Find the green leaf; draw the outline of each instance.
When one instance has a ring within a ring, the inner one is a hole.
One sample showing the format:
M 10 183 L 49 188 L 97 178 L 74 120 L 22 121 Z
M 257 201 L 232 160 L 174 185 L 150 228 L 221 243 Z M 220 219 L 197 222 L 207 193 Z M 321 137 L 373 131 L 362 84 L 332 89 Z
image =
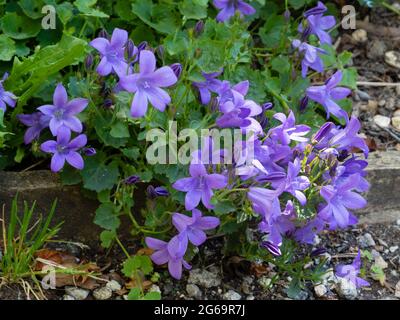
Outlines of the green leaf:
M 225 43 L 218 41 L 211 40 L 205 39 L 198 42 L 198 47 L 201 51 L 201 57 L 197 60 L 197 64 L 202 71 L 208 73 L 220 71 L 220 69 L 224 66 L 225 58 Z
M 266 22 L 264 26 L 260 28 L 259 35 L 262 41 L 267 48 L 274 48 L 278 46 L 282 39 L 282 34 L 285 28 L 285 21 L 283 17 L 279 15 L 272 15 Z
M 281 73 L 285 73 L 289 71 L 290 67 L 290 65 L 288 57 L 284 56 L 279 56 L 272 59 L 271 63 L 272 69 L 276 71 L 281 74 Z
M 96 4 L 97 0 L 76 0 L 74 3 L 78 10 L 86 16 L 91 16 L 99 18 L 109 18 L 109 15 L 97 9 L 93 8 L 92 7 Z
M 111 246 L 111 245 L 116 237 L 116 235 L 115 231 L 113 231 L 105 230 L 101 232 L 100 237 L 101 242 L 101 246 L 105 248 L 110 248 Z
M 180 23 L 179 18 L 176 14 L 174 9 L 177 7 L 162 3 L 158 4 L 153 4 L 152 0 L 134 0 L 132 4 L 132 12 L 137 16 L 145 23 L 159 32 L 163 34 L 174 34 L 179 27 Z
M 117 163 L 113 162 L 109 164 L 104 164 L 104 158 L 98 154 L 89 158 L 85 162 L 85 166 L 81 173 L 83 180 L 85 188 L 98 192 L 103 190 L 110 189 L 118 182 L 119 175 L 119 171 Z
M 117 0 L 117 1 L 114 7 L 115 12 L 121 19 L 126 21 L 129 22 L 133 21 L 135 19 L 135 15 L 132 13 L 131 9 L 131 5 L 130 1 L 124 0 Z
M 342 80 L 340 84 L 340 85 L 348 87 L 354 90 L 357 89 L 357 80 L 358 76 L 356 68 L 347 68 L 343 70 L 342 69 L 343 76 Z
M 146 293 L 144 297 L 142 298 L 145 300 L 161 300 L 161 293 L 159 292 L 154 291 Z
M 130 278 L 134 277 L 135 273 L 139 270 L 145 275 L 149 275 L 153 270 L 153 266 L 151 260 L 148 256 L 144 255 L 135 255 L 126 260 L 123 264 L 123 268 L 122 271 L 125 276 L 129 278 Z
M 44 6 L 44 2 L 41 0 L 34 0 L 36 1 L 28 0 L 19 0 L 18 3 L 24 13 L 24 14 L 33 19 L 38 19 L 42 17 L 43 17 L 43 15 L 41 11 L 43 6 Z
M 111 128 L 110 135 L 115 138 L 129 138 L 130 136 L 128 125 L 127 123 L 120 121 L 118 121 L 112 125 Z
M 232 202 L 228 201 L 220 201 L 215 204 L 214 211 L 216 214 L 217 215 L 223 215 L 228 214 L 235 211 L 236 209 L 236 208 Z
M 116 214 L 116 209 L 114 204 L 110 203 L 105 203 L 100 205 L 96 212 L 94 223 L 105 229 L 113 231 L 117 229 L 118 228 L 120 224 L 120 220 Z
M 183 16 L 184 16 L 188 19 L 195 19 L 197 20 L 202 19 L 207 17 L 207 12 L 208 0 L 183 0 L 181 4 L 179 5 L 179 9 Z
M 8 11 L 1 20 L 1 23 L 4 34 L 5 34 L 14 39 L 25 39 L 30 38 L 35 36 L 39 33 L 41 29 L 41 25 L 39 21 L 33 20 L 25 16 L 21 16 L 14 12 L 10 13 Z
M 94 122 L 94 126 L 97 134 L 99 138 L 105 145 L 115 147 L 113 148 L 118 148 L 125 145 L 128 141 L 128 139 L 126 138 L 116 138 L 112 136 L 110 130 L 111 132 L 110 122 L 112 121 L 107 121 L 107 119 L 99 116 L 95 118 Z
M 82 180 L 81 176 L 79 171 L 74 168 L 70 166 L 65 166 L 61 172 L 60 175 L 63 185 L 74 185 L 79 184 Z
M 128 295 L 128 300 L 139 300 L 141 295 L 141 289 L 136 287 L 131 289 Z
M 136 147 L 131 147 L 133 148 L 127 148 L 122 150 L 123 154 L 127 157 L 132 160 L 136 160 L 140 155 L 140 149 Z
M 58 17 L 64 25 L 68 23 L 74 16 L 74 7 L 71 3 L 67 2 L 62 2 L 64 3 L 59 4 L 56 8 L 57 15 Z
M 1 35 L 0 36 L 0 60 L 3 61 L 10 61 L 16 52 L 15 42 L 7 36 L 3 34 Z

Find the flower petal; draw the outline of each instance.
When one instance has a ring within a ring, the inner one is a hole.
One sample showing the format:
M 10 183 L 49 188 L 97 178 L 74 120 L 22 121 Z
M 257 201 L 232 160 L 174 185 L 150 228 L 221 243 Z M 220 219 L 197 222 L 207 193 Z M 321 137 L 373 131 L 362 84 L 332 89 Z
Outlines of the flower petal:
M 57 172 L 61 170 L 63 167 L 65 163 L 65 156 L 58 153 L 55 153 L 52 158 L 51 161 L 51 169 L 53 172 Z
M 135 93 L 135 95 L 131 105 L 131 113 L 132 117 L 142 117 L 146 114 L 148 106 L 148 103 L 147 96 L 143 91 L 139 90 Z
M 107 51 L 107 47 L 109 46 L 109 42 L 107 39 L 103 38 L 97 38 L 93 40 L 88 44 L 97 50 L 103 55 L 105 55 Z
M 58 83 L 53 95 L 53 100 L 54 106 L 58 108 L 62 108 L 67 104 L 68 100 L 68 98 L 66 90 L 64 86 L 60 83 Z
M 112 34 L 110 43 L 112 47 L 116 49 L 119 48 L 123 47 L 126 43 L 128 39 L 128 32 L 125 30 L 117 28 L 115 28 Z
M 77 169 L 82 170 L 84 167 L 84 162 L 82 157 L 79 153 L 74 151 L 70 151 L 65 157 L 67 162 L 72 166 Z
M 148 50 L 141 50 L 140 55 L 139 62 L 140 74 L 146 74 L 154 72 L 154 71 L 156 67 L 156 60 L 153 52 L 152 52 Z

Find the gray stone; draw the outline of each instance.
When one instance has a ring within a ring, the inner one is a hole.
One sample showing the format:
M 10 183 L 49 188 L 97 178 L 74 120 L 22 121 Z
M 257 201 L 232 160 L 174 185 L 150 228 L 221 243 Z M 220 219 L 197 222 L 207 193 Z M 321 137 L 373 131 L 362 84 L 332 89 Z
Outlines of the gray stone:
M 371 97 L 367 92 L 359 90 L 358 88 L 356 91 L 356 93 L 359 97 L 360 99 L 364 101 L 368 101 L 371 100 Z
M 67 294 L 63 295 L 62 301 L 63 300 L 76 300 L 74 297 L 68 294 Z
M 261 289 L 266 290 L 270 289 L 271 283 L 272 283 L 272 279 L 267 276 L 263 276 L 258 279 L 258 284 L 263 288 Z
M 210 271 L 198 269 L 193 269 L 195 270 L 190 271 L 188 282 L 189 283 L 195 284 L 206 288 L 216 287 L 220 285 L 221 283 L 221 279 L 218 274 L 209 272 Z
M 399 246 L 391 246 L 389 249 L 390 252 L 392 253 L 396 252 L 399 248 Z
M 110 289 L 110 290 L 114 292 L 114 291 L 118 291 L 121 290 L 122 287 L 121 286 L 116 280 L 113 280 L 109 281 L 106 285 L 106 287 Z
M 397 130 L 400 131 L 400 116 L 394 116 L 396 117 L 392 117 L 391 122 L 392 122 L 392 126 Z
M 202 292 L 198 286 L 194 284 L 187 284 L 186 287 L 186 289 L 188 296 L 197 299 L 201 299 L 202 295 Z
M 255 298 L 253 295 L 250 295 L 246 297 L 246 300 L 252 301 L 256 299 Z
M 327 272 L 324 273 L 321 278 L 322 284 L 331 289 L 333 289 L 338 281 L 338 279 L 335 274 L 332 268 L 330 269 L 328 269 Z
M 328 291 L 328 290 L 325 285 L 321 284 L 314 286 L 314 290 L 317 297 L 321 297 L 325 296 Z
M 373 40 L 369 45 L 369 47 L 367 51 L 367 57 L 371 59 L 378 59 L 383 57 L 384 56 L 387 49 L 385 42 L 381 40 Z
M 233 290 L 230 290 L 226 292 L 223 296 L 224 299 L 227 300 L 241 300 L 241 295 Z
M 366 233 L 358 238 L 359 242 L 359 243 L 362 249 L 363 248 L 374 247 L 376 244 L 371 234 L 370 233 Z
M 380 256 L 376 257 L 375 256 L 374 265 L 375 266 L 383 270 L 384 268 L 385 270 L 388 266 L 388 263 Z
M 356 287 L 355 284 L 349 281 L 345 278 L 338 278 L 338 281 L 336 289 L 339 296 L 346 299 L 350 300 L 354 300 L 358 296 L 358 292 Z
M 159 286 L 155 284 L 151 284 L 153 285 L 149 288 L 149 292 L 156 292 L 161 294 L 161 290 Z
M 107 300 L 111 298 L 112 296 L 112 291 L 110 288 L 106 287 L 100 287 L 102 288 L 95 289 L 93 292 L 93 297 L 97 300 Z
M 76 287 L 69 286 L 65 287 L 65 291 L 68 295 L 72 296 L 75 300 L 85 300 L 89 294 L 89 291 L 85 289 L 80 288 Z

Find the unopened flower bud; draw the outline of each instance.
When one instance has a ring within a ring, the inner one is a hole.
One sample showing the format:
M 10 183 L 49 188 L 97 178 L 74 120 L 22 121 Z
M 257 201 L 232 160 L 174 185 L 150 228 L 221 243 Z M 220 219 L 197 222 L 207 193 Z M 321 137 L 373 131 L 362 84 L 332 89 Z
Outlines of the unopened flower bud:
M 290 20 L 291 14 L 289 10 L 285 10 L 284 14 L 283 15 L 286 22 L 289 22 Z
M 318 248 L 314 250 L 313 250 L 310 255 L 311 257 L 315 257 L 321 255 L 322 255 L 327 252 L 327 249 L 323 248 Z
M 128 59 L 132 59 L 137 53 L 138 49 L 135 47 L 134 42 L 130 39 L 129 39 L 126 46 L 126 52 Z
M 161 45 L 157 47 L 156 52 L 157 56 L 162 60 L 164 59 L 164 47 Z
M 204 22 L 201 20 L 199 20 L 196 24 L 194 30 L 194 34 L 196 37 L 200 36 L 204 29 Z
M 309 100 L 308 96 L 304 96 L 300 101 L 300 104 L 299 108 L 300 112 L 304 112 L 306 109 L 308 105 L 309 101 Z
M 280 249 L 279 246 L 278 246 L 274 244 L 269 241 L 263 241 L 261 245 L 261 246 L 265 248 L 269 251 L 274 255 L 277 256 L 281 256 L 282 254 Z
M 98 37 L 109 39 L 109 35 L 107 31 L 105 29 L 101 29 L 98 35 Z
M 182 65 L 179 63 L 175 63 L 169 66 L 171 67 L 171 68 L 178 79 L 179 79 L 180 76 L 182 72 Z
M 113 102 L 111 98 L 108 98 L 104 100 L 103 105 L 105 108 L 110 108 L 113 104 Z
M 84 148 L 84 150 L 83 151 L 86 156 L 92 156 L 96 155 L 96 150 L 93 148 Z
M 93 63 L 94 59 L 92 54 L 89 54 L 85 59 L 84 66 L 85 64 L 85 68 L 88 72 L 90 70 L 93 65 Z
M 140 177 L 136 175 L 133 175 L 129 177 L 124 180 L 125 184 L 130 185 L 136 184 L 136 183 L 140 181 Z
M 148 45 L 149 44 L 145 41 L 144 41 L 140 43 L 137 48 L 138 48 L 139 52 L 146 49 Z
M 150 199 L 153 199 L 159 197 L 164 197 L 169 196 L 169 193 L 167 189 L 163 187 L 157 187 L 155 188 L 151 185 L 149 185 L 146 191 L 147 195 Z

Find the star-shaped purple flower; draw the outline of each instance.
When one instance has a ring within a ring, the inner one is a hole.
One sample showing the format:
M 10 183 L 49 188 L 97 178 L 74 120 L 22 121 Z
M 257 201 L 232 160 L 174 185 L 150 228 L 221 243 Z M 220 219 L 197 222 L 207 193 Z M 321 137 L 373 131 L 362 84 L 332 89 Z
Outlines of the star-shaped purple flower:
M 215 7 L 221 10 L 218 14 L 216 18 L 218 22 L 223 22 L 230 19 L 234 15 L 236 11 L 238 11 L 241 17 L 245 15 L 251 15 L 256 13 L 256 11 L 253 7 L 242 0 L 214 0 L 213 3 Z
M 272 183 L 273 188 L 278 188 L 279 184 L 284 183 L 284 191 L 289 193 L 296 197 L 299 202 L 303 207 L 307 201 L 306 197 L 302 191 L 306 189 L 310 186 L 310 180 L 305 176 L 298 176 L 301 169 L 301 163 L 299 158 L 295 158 L 294 162 L 289 162 L 287 172 L 287 176 L 283 181 L 279 181 Z
M 336 23 L 335 17 L 331 16 L 322 16 L 327 10 L 326 6 L 321 2 L 319 0 L 317 7 L 311 9 L 305 12 L 304 16 L 306 17 L 308 24 L 308 34 L 315 34 L 319 39 L 322 44 L 331 44 L 332 40 L 328 32 L 324 31 L 334 27 Z M 303 27 L 301 24 L 299 27 L 299 32 L 303 32 Z
M 359 277 L 358 276 L 360 272 L 361 266 L 361 254 L 359 250 L 357 255 L 351 264 L 347 265 L 338 265 L 336 269 L 336 276 L 347 279 L 347 280 L 351 282 L 358 288 L 365 286 L 370 286 L 369 282 Z
M 327 204 L 323 209 L 319 211 L 318 215 L 323 219 L 330 224 L 330 229 L 336 229 L 337 227 L 344 228 L 350 225 L 357 223 L 357 218 L 348 211 L 348 209 L 360 209 L 366 206 L 367 202 L 362 196 L 352 190 L 359 188 L 361 176 L 355 174 L 350 176 L 344 181 L 337 185 L 331 185 L 323 186 L 320 191 L 320 195 L 324 198 Z
M 7 105 L 13 108 L 15 107 L 17 98 L 12 92 L 6 91 L 5 90 L 3 86 L 3 83 L 6 78 L 7 80 L 8 75 L 6 72 L 3 76 L 2 80 L 0 82 L 0 109 L 4 111 L 5 113 L 7 106 Z
M 21 114 L 17 116 L 20 121 L 25 125 L 29 127 L 25 133 L 24 138 L 25 145 L 30 143 L 35 139 L 39 137 L 42 130 L 48 127 L 51 117 L 40 112 L 36 112 L 32 114 Z
M 113 72 L 114 72 L 120 77 L 127 74 L 128 70 L 128 65 L 125 59 L 125 47 L 128 40 L 128 34 L 126 30 L 115 28 L 112 34 L 111 40 L 101 37 L 95 39 L 90 42 L 91 46 L 100 52 L 101 60 L 97 68 L 97 72 L 102 76 L 106 76 Z
M 150 237 L 146 237 L 145 241 L 148 247 L 156 251 L 150 256 L 153 262 L 158 265 L 162 265 L 168 263 L 168 269 L 171 276 L 178 280 L 182 278 L 182 264 L 185 269 L 189 270 L 192 268 L 183 258 L 186 252 L 188 244 L 188 239 L 186 234 L 182 233 L 173 237 L 168 243 L 164 241 Z
M 215 79 L 222 73 L 222 69 L 221 71 L 212 73 L 208 73 L 208 74 L 203 72 L 202 75 L 204 77 L 205 81 L 201 82 L 193 82 L 193 86 L 194 86 L 199 90 L 201 103 L 205 105 L 209 104 L 211 100 L 211 92 L 217 93 L 222 83 L 220 79 Z
M 342 79 L 343 75 L 341 71 L 337 71 L 329 80 L 327 80 L 326 84 L 321 86 L 313 86 L 308 88 L 306 92 L 308 97 L 313 100 L 322 105 L 325 109 L 327 113 L 327 118 L 329 118 L 331 113 L 339 118 L 343 118 L 348 122 L 348 116 L 347 112 L 342 109 L 334 100 L 340 100 L 345 98 L 351 94 L 351 90 L 347 88 L 338 86 Z
M 307 77 L 308 67 L 318 72 L 323 72 L 324 66 L 319 54 L 326 54 L 325 50 L 318 48 L 296 39 L 292 42 L 292 46 L 297 49 L 303 55 L 303 59 L 301 64 L 302 66 L 302 77 L 305 78 Z
M 270 130 L 271 138 L 278 140 L 285 145 L 290 145 L 291 140 L 301 142 L 307 142 L 309 138 L 303 137 L 312 129 L 305 125 L 296 125 L 295 121 L 296 122 L 294 114 L 291 110 L 288 117 L 282 113 L 276 113 L 273 117 L 281 122 L 282 124 Z
M 220 223 L 219 218 L 210 216 L 203 217 L 201 212 L 197 209 L 192 209 L 192 217 L 187 216 L 180 213 L 174 213 L 172 219 L 174 225 L 180 233 L 185 233 L 192 244 L 199 246 L 205 242 L 207 238 L 207 236 L 204 230 L 208 230 L 216 228 Z
M 75 132 L 80 133 L 83 129 L 81 121 L 75 116 L 86 108 L 88 103 L 88 99 L 78 98 L 73 99 L 70 101 L 68 101 L 67 93 L 63 85 L 59 83 L 56 88 L 54 92 L 53 99 L 53 105 L 44 105 L 38 108 L 43 114 L 50 117 L 49 127 L 54 137 L 58 134 L 58 130 L 62 127 L 65 127 Z
M 191 163 L 189 169 L 191 177 L 179 179 L 173 184 L 173 188 L 183 192 L 187 192 L 185 199 L 185 206 L 186 210 L 191 210 L 197 207 L 201 200 L 205 207 L 209 209 L 212 209 L 211 199 L 213 195 L 213 189 L 220 189 L 226 186 L 228 181 L 227 177 L 221 174 L 208 174 L 204 165 L 200 163 L 198 164 Z
M 134 92 L 135 94 L 131 106 L 131 115 L 134 117 L 143 117 L 147 111 L 149 101 L 156 109 L 162 112 L 171 101 L 169 94 L 160 88 L 172 86 L 177 82 L 177 78 L 173 70 L 169 66 L 165 66 L 156 70 L 156 59 L 153 52 L 147 50 L 143 50 L 140 52 L 139 63 L 139 68 L 140 72 L 121 77 L 119 83 L 121 87 L 129 92 Z
M 84 168 L 84 162 L 82 157 L 77 151 L 85 146 L 87 142 L 87 137 L 83 133 L 70 141 L 71 135 L 71 131 L 65 127 L 61 127 L 58 132 L 57 141 L 52 140 L 44 142 L 41 146 L 41 150 L 47 153 L 52 153 L 53 155 L 51 161 L 51 169 L 54 173 L 60 171 L 63 167 L 66 161 L 72 166 L 80 170 Z

